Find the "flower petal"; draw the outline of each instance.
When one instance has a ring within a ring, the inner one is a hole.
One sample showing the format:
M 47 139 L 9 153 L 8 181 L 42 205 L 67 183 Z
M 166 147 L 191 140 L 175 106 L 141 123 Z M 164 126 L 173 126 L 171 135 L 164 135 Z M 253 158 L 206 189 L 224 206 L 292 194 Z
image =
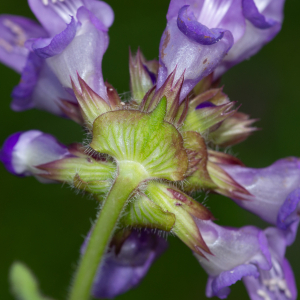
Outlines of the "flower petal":
M 38 39 L 32 44 L 32 48 L 37 56 L 38 56 L 43 59 L 45 59 L 59 54 L 71 43 L 74 38 L 76 34 L 77 25 L 73 17 L 72 17 L 70 22 L 67 26 L 65 30 L 58 34 L 52 39 Z
M 33 21 L 29 19 L 23 17 L 8 15 L 0 15 L 0 61 L 16 71 L 20 73 L 24 67 L 26 62 L 27 56 L 29 52 L 25 45 L 26 40 L 30 38 L 45 37 L 47 35 L 43 28 Z
M 88 10 L 84 7 L 78 8 L 77 18 L 81 25 L 78 26 L 75 37 L 69 45 L 59 54 L 47 59 L 47 62 L 61 83 L 66 88 L 72 88 L 70 76 L 75 83 L 78 89 L 80 89 L 77 73 L 90 87 L 104 99 L 108 99 L 105 85 L 103 79 L 101 66 L 103 56 L 108 46 L 108 36 L 104 25 Z
M 43 60 L 33 53 L 30 53 L 23 71 L 20 83 L 15 87 L 12 93 L 13 100 L 11 104 L 11 108 L 16 111 L 22 111 L 33 108 L 41 109 L 60 116 L 64 116 L 59 104 L 61 99 L 65 99 L 76 103 L 76 99 L 73 93 L 69 93 L 64 89 L 59 81 L 52 71 Z
M 30 130 L 30 131 L 13 134 L 6 140 L 1 150 L 0 157 L 1 160 L 9 171 L 15 175 L 24 176 L 36 176 L 39 180 L 43 181 L 38 175 L 41 171 L 35 168 L 35 166 L 57 160 L 69 155 L 69 153 L 66 147 L 58 142 L 54 137 L 36 130 Z
M 229 31 L 225 31 L 222 39 L 218 42 L 212 45 L 203 45 L 198 43 L 191 39 L 179 30 L 176 20 L 172 19 L 168 23 L 160 43 L 160 65 L 157 83 L 157 88 L 160 88 L 165 81 L 168 75 L 176 68 L 175 83 L 184 72 L 184 81 L 181 92 L 180 99 L 184 99 L 194 86 L 204 77 L 211 73 L 214 69 L 221 61 L 233 44 L 233 36 Z
M 112 247 L 106 257 L 101 267 L 100 265 L 93 283 L 92 293 L 95 298 L 113 298 L 137 286 L 146 274 L 152 264 L 167 248 L 167 242 L 162 238 L 154 234 L 143 231 L 139 232 L 133 230 L 129 236 L 122 245 L 118 253 Z M 80 251 L 83 252 L 87 244 L 87 239 L 86 239 Z
M 203 45 L 211 45 L 216 43 L 221 40 L 224 35 L 224 30 L 218 28 L 214 28 L 210 29 L 204 25 L 198 22 L 197 21 L 192 11 L 188 11 L 189 6 L 185 4 L 179 11 L 177 21 L 177 25 L 180 31 L 186 35 L 187 37 L 196 42 Z
M 291 157 L 283 159 L 277 161 L 269 167 L 258 169 L 242 167 L 243 166 L 220 165 L 233 179 L 247 190 L 253 196 L 248 196 L 247 201 L 236 201 L 240 206 L 256 214 L 268 222 L 275 225 L 277 224 L 277 220 L 280 209 L 282 210 L 281 214 L 284 214 L 284 218 L 287 218 L 287 210 L 291 211 L 293 209 L 285 204 L 282 209 L 282 206 L 291 192 L 300 187 L 300 163 L 299 158 Z M 295 204 L 298 200 L 293 197 L 293 203 Z

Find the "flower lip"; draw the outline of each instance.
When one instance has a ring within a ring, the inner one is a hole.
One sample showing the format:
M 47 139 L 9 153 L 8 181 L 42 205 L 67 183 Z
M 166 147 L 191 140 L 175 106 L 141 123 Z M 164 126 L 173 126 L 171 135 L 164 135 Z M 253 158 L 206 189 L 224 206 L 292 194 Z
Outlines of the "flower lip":
M 211 45 L 216 43 L 222 39 L 224 35 L 225 30 L 217 28 L 210 29 L 197 21 L 193 12 L 188 11 L 189 5 L 184 5 L 179 11 L 177 21 L 177 25 L 180 31 L 192 40 L 200 44 L 205 45 Z
M 246 19 L 247 19 L 256 27 L 260 29 L 267 29 L 277 24 L 278 22 L 270 18 L 265 17 L 264 15 L 259 12 L 259 10 L 255 4 L 254 0 L 243 0 L 242 5 L 243 9 L 243 13 Z

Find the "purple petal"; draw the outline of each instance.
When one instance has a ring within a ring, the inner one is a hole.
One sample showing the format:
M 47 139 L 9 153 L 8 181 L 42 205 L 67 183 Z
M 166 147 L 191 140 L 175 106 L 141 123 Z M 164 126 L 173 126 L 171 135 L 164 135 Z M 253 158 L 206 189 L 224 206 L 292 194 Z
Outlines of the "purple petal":
M 178 14 L 177 25 L 180 31 L 186 35 L 187 37 L 196 42 L 203 45 L 211 45 L 216 43 L 221 40 L 224 35 L 224 30 L 218 28 L 214 28 L 210 29 L 204 25 L 198 22 L 197 21 L 192 11 L 188 11 L 189 6 L 185 5 L 180 9 Z
M 267 168 L 257 169 L 249 168 L 238 166 L 220 165 L 233 179 L 251 193 L 254 196 L 249 196 L 246 201 L 236 201 L 240 206 L 256 214 L 268 222 L 275 225 L 277 224 L 277 220 L 280 209 L 285 211 L 286 217 L 288 209 L 291 212 L 292 207 L 285 204 L 283 208 L 281 208 L 290 193 L 300 187 L 300 176 L 299 159 L 291 157 L 289 158 L 279 160 Z M 294 205 L 296 200 L 294 195 L 293 200 Z M 287 223 L 289 220 L 287 217 Z
M 259 277 L 259 273 L 257 268 L 255 265 L 251 264 L 243 264 L 245 265 L 240 265 L 235 268 L 231 270 L 220 273 L 220 275 L 215 278 L 212 278 L 212 280 L 208 281 L 208 284 L 212 286 L 206 288 L 206 296 L 209 297 L 217 296 L 221 299 L 226 299 L 230 292 L 229 286 L 233 285 L 235 283 L 240 280 L 245 276 L 252 276 L 256 278 Z
M 300 200 L 300 188 L 297 188 L 289 194 L 285 201 L 283 203 L 279 210 L 277 217 L 277 227 L 284 230 L 288 229 L 292 223 L 298 220 L 299 218 L 298 212 L 297 210 L 298 204 Z
M 271 259 L 266 238 L 261 230 L 251 226 L 247 226 L 239 229 L 227 228 L 219 226 L 210 221 L 203 221 L 196 219 L 196 223 L 206 244 L 209 248 L 213 255 L 207 254 L 205 258 L 196 255 L 199 261 L 202 266 L 210 276 L 214 277 L 218 276 L 221 272 L 231 270 L 241 265 L 251 263 L 256 265 L 262 269 L 270 269 L 271 265 Z
M 76 103 L 76 99 L 74 95 L 67 92 L 62 86 L 57 78 L 44 61 L 33 53 L 29 54 L 26 65 L 22 73 L 21 81 L 14 89 L 12 93 L 13 101 L 11 104 L 11 108 L 16 111 L 22 111 L 33 108 L 41 109 L 60 116 L 64 116 L 59 106 L 60 99 L 65 99 Z M 51 93 L 48 93 L 50 89 Z
M 32 45 L 32 47 L 36 55 L 43 59 L 45 59 L 59 54 L 71 43 L 74 38 L 76 34 L 77 25 L 73 17 L 72 17 L 70 22 L 65 30 L 58 34 L 52 39 L 37 39 Z
M 20 176 L 20 174 L 17 174 L 12 163 L 12 156 L 13 150 L 19 139 L 22 133 L 23 132 L 19 132 L 15 133 L 6 139 L 0 151 L 0 160 L 4 165 L 7 170 L 11 173 L 15 175 Z
M 168 22 L 167 27 L 162 37 L 160 44 L 160 65 L 157 83 L 157 88 L 160 88 L 170 73 L 176 69 L 175 82 L 176 82 L 184 72 L 184 82 L 181 92 L 180 99 L 182 100 L 201 79 L 211 73 L 214 69 L 222 60 L 232 45 L 233 43 L 233 36 L 229 31 L 225 31 L 222 39 L 218 42 L 212 45 L 202 45 L 192 40 L 179 30 L 175 19 Z
M 77 18 L 81 25 L 77 29 L 75 37 L 65 50 L 59 54 L 47 59 L 48 64 L 65 88 L 72 88 L 70 77 L 72 78 L 78 88 L 80 89 L 80 87 L 77 76 L 77 72 L 89 86 L 104 99 L 108 99 L 103 79 L 101 66 L 102 64 L 102 59 L 108 45 L 108 37 L 105 26 L 89 11 L 84 7 L 78 8 Z
M 40 179 L 38 175 L 41 171 L 34 167 L 36 166 L 57 160 L 69 155 L 69 153 L 66 147 L 58 142 L 54 137 L 36 130 L 32 130 L 27 132 L 17 133 L 12 135 L 6 140 L 1 151 L 1 160 L 10 172 L 16 175 L 23 176 L 29 176 L 33 175 Z
M 48 31 L 50 36 L 54 36 L 65 30 L 67 23 L 70 23 L 71 17 L 75 17 L 77 13 L 78 8 L 84 6 L 95 14 L 96 16 L 107 28 L 110 27 L 113 22 L 114 16 L 113 12 L 110 6 L 104 2 L 100 1 L 90 0 L 71 0 L 57 1 L 54 3 L 50 0 L 47 5 L 43 5 L 43 1 L 39 0 L 28 0 L 31 9 L 44 28 Z
M 146 274 L 152 263 L 167 249 L 167 242 L 162 238 L 154 234 L 148 233 L 145 231 L 138 232 L 133 230 L 130 235 L 121 246 L 120 252 L 116 254 L 115 249 L 110 249 L 101 267 L 99 267 L 93 285 L 92 293 L 95 298 L 113 298 L 137 286 Z M 88 236 L 81 249 L 81 252 L 84 252 L 87 242 Z
M 258 52 L 264 45 L 272 40 L 277 34 L 280 31 L 283 18 L 283 5 L 286 0 L 276 0 L 278 1 L 270 0 L 262 1 L 254 0 L 259 12 L 267 21 L 272 19 L 273 26 L 263 29 L 256 27 L 250 21 L 246 20 L 246 30 L 242 38 L 236 42 L 230 50 L 228 54 L 220 65 L 214 72 L 214 78 L 218 78 L 230 68 L 236 64 L 244 60 L 249 58 Z
M 242 3 L 244 17 L 249 20 L 254 26 L 261 29 L 265 29 L 269 28 L 273 26 L 277 23 L 275 20 L 266 18 L 265 16 L 261 14 L 255 4 L 254 0 L 243 0 Z
M 16 111 L 21 111 L 35 107 L 31 100 L 31 96 L 37 83 L 39 78 L 39 74 L 43 64 L 43 60 L 37 56 L 33 53 L 29 53 L 26 64 L 23 70 L 20 82 L 13 90 L 12 95 L 13 101 L 11 104 L 11 108 Z
M 26 62 L 29 51 L 26 49 L 24 45 L 27 39 L 32 38 L 43 37 L 47 36 L 43 28 L 37 24 L 33 21 L 29 19 L 22 17 L 7 15 L 2 15 L 0 18 L 0 61 L 16 71 L 20 73 L 24 67 Z

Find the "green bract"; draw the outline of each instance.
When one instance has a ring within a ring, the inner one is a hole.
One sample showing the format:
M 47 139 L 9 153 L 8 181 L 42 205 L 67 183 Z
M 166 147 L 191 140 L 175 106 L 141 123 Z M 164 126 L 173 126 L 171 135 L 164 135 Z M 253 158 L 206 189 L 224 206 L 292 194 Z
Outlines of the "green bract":
M 188 160 L 186 152 L 183 146 L 183 140 L 177 129 L 172 125 L 164 121 L 166 111 L 167 101 L 165 96 L 151 113 L 145 113 L 135 110 L 124 110 L 108 112 L 99 116 L 95 121 L 93 125 L 93 140 L 89 146 L 98 152 L 107 154 L 115 158 L 118 164 L 126 165 L 126 161 L 138 164 L 140 169 L 143 169 L 147 178 L 161 178 L 174 181 L 183 180 L 188 167 Z

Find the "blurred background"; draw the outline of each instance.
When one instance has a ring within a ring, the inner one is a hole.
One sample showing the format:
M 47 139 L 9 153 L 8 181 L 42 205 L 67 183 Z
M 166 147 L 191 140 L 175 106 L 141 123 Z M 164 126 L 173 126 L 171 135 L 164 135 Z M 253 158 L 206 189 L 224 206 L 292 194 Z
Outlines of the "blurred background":
M 9 173 L 0 164 L 1 191 L 0 214 L 0 299 L 13 299 L 10 294 L 7 277 L 10 265 L 16 260 L 24 261 L 35 273 L 45 294 L 59 300 L 65 299 L 72 274 L 75 269 L 79 255 L 79 248 L 95 216 L 97 206 L 95 202 L 75 193 L 67 186 L 55 185 L 42 185 L 33 178 L 17 178 Z M 289 156 L 300 156 L 299 132 L 300 128 L 300 97 L 299 22 L 300 0 L 287 0 L 285 7 L 285 19 L 282 30 L 276 38 L 257 55 L 235 67 L 223 76 L 222 82 L 225 86 L 224 90 L 233 101 L 243 104 L 239 110 L 261 120 L 255 124 L 262 129 L 241 144 L 233 147 L 232 151 L 249 167 L 266 167 L 278 159 Z M 166 16 L 169 0 L 107 0 L 115 12 L 115 22 L 110 31 L 110 44 L 103 61 L 103 70 L 104 78 L 113 85 L 120 94 L 129 92 L 128 51 L 129 46 L 135 52 L 139 45 L 147 59 L 158 58 L 158 47 L 161 35 L 166 25 Z M 205 299 L 205 286 L 207 277 L 188 248 L 176 238 L 169 236 L 170 249 L 155 263 L 139 287 L 117 298 L 121 300 L 149 299 Z M 0 146 L 8 136 L 17 131 L 36 129 L 52 134 L 65 144 L 83 141 L 84 133 L 80 126 L 68 120 L 59 118 L 42 111 L 34 110 L 17 113 L 10 110 L 10 93 L 19 80 L 19 75 L 0 64 L 0 86 L 1 90 L 0 115 Z M 219 224 L 238 227 L 251 224 L 264 228 L 268 225 L 255 216 L 241 209 L 229 199 L 216 195 L 210 195 L 207 204 L 217 219 Z M 25 0 L 1 0 L 0 5 L 0 13 L 21 15 L 34 18 Z M 300 290 L 300 236 L 291 248 L 287 250 L 287 256 L 294 270 L 298 288 Z M 249 299 L 242 282 L 233 286 L 229 299 Z

